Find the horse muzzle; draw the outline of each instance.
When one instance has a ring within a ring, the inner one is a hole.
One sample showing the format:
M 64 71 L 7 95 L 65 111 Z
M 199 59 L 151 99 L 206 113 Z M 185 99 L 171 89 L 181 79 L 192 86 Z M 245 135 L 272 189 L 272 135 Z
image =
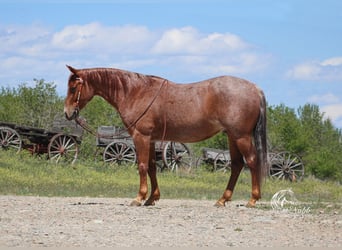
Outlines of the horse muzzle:
M 66 108 L 64 109 L 64 113 L 67 120 L 75 120 L 79 115 L 79 110 L 77 107 L 75 108 L 71 110 L 70 110 Z

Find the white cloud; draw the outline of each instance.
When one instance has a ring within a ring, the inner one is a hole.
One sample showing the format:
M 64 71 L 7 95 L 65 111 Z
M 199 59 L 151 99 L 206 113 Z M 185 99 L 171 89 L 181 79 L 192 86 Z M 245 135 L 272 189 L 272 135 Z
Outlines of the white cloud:
M 220 75 L 227 74 L 236 75 L 240 75 L 258 72 L 265 70 L 268 66 L 268 64 L 272 59 L 267 55 L 263 55 L 251 52 L 243 53 L 230 54 L 218 56 L 211 56 L 203 57 L 202 60 L 198 60 L 198 63 L 193 62 L 190 70 L 200 71 L 208 75 Z
M 263 71 L 269 64 L 272 59 L 270 55 L 258 53 L 254 46 L 246 42 L 240 37 L 234 34 L 228 33 L 202 33 L 193 27 L 184 27 L 180 28 L 175 28 L 164 31 L 151 50 L 154 55 L 168 57 L 163 63 L 167 64 L 171 64 L 179 70 L 179 72 L 184 71 L 193 73 L 195 72 L 210 76 L 225 74 L 247 74 L 253 72 Z
M 322 61 L 311 61 L 302 63 L 295 66 L 286 73 L 287 77 L 298 80 L 324 81 L 333 81 L 342 80 L 342 57 L 332 57 L 334 58 L 329 58 Z
M 312 63 L 306 63 L 295 66 L 288 74 L 289 76 L 296 79 L 311 79 L 316 76 L 320 73 L 321 69 L 320 67 Z
M 340 118 L 342 118 L 342 103 L 338 103 L 338 104 L 327 105 L 327 106 L 322 107 L 322 112 L 326 113 L 328 116 L 334 120 Z
M 340 100 L 340 98 L 332 93 L 326 93 L 328 94 L 318 95 L 314 95 L 308 98 L 309 103 L 310 102 L 323 104 L 327 104 L 338 103 Z
M 342 65 L 342 57 L 335 57 L 327 59 L 322 62 L 321 63 L 322 66 L 338 66 Z
M 12 25 L 8 26 L 0 26 L 0 45 L 1 43 L 0 50 L 1 54 L 5 54 L 7 53 L 14 54 L 31 55 L 30 50 L 35 47 L 42 44 L 46 43 L 48 38 L 52 34 L 47 28 L 40 25 L 32 24 L 33 25 L 23 26 Z
M 238 36 L 230 33 L 220 34 L 222 33 L 201 34 L 199 31 L 192 27 L 184 27 L 182 28 L 176 28 L 167 30 L 163 33 L 161 37 L 152 49 L 152 53 L 153 52 L 157 54 L 188 54 L 203 55 L 221 53 L 225 54 L 234 51 L 239 51 L 245 49 L 250 46 L 245 42 Z
M 108 65 L 108 67 L 119 68 L 124 68 L 122 69 L 131 68 L 137 68 L 147 66 L 158 63 L 158 61 L 154 59 L 137 59 L 135 60 L 126 60 L 123 62 L 121 61 L 116 63 L 112 63 Z
M 341 128 L 342 126 L 342 102 L 341 98 L 336 95 L 332 93 L 328 93 L 326 94 L 318 95 L 314 95 L 308 98 L 309 103 L 315 103 L 319 105 L 320 105 L 320 111 L 325 114 L 324 115 L 325 118 L 329 118 L 333 123 L 335 126 Z
M 39 24 L 32 24 L 25 26 L 0 26 L 0 63 L 3 71 L 0 77 L 0 84 L 29 81 L 34 78 L 57 79 L 61 84 L 65 84 L 64 76 L 68 74 L 64 64 L 68 64 L 78 67 L 95 67 L 99 66 L 120 68 L 153 74 L 167 75 L 174 79 L 197 79 L 225 74 L 246 74 L 260 72 L 266 69 L 270 62 L 270 56 L 265 54 L 236 34 L 228 33 L 203 33 L 191 26 L 161 30 L 152 30 L 145 26 L 135 25 L 113 26 L 106 26 L 100 23 L 95 22 L 82 25 L 68 25 L 57 31 Z
M 153 32 L 149 31 L 146 27 L 129 25 L 125 26 L 104 26 L 99 23 L 90 23 L 85 25 L 71 25 L 66 27 L 62 30 L 54 34 L 52 38 L 52 45 L 63 50 L 76 51 L 82 51 L 89 50 L 93 52 L 112 53 L 134 53 L 143 51 L 148 46 L 149 46 L 154 36 Z
M 342 103 L 336 103 L 338 104 L 334 104 L 323 106 L 321 109 L 321 110 L 325 115 L 325 117 L 327 117 L 331 119 L 331 120 L 335 125 L 336 126 L 342 128 Z

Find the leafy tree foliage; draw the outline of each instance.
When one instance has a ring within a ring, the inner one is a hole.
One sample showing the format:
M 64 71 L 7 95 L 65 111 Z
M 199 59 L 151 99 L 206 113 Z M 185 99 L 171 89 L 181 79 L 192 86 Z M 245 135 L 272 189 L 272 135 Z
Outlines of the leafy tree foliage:
M 269 107 L 267 115 L 268 123 L 268 145 L 270 151 L 286 151 L 300 153 L 304 150 L 301 127 L 300 121 L 297 119 L 296 114 L 294 110 L 282 104 L 274 107 Z
M 18 117 L 21 111 L 20 110 L 18 103 L 19 103 L 17 90 L 13 89 L 6 88 L 2 88 L 1 90 L 0 107 L 0 121 L 13 122 L 19 122 L 19 118 Z
M 206 140 L 196 143 L 195 143 L 194 147 L 196 151 L 200 151 L 201 148 L 213 148 L 227 150 L 229 146 L 228 145 L 227 135 L 226 134 L 222 132 Z
M 115 124 L 117 126 L 123 126 L 122 122 L 118 114 L 114 108 L 103 99 L 99 96 L 95 96 L 87 105 L 81 112 L 81 116 L 82 116 L 86 119 L 87 123 L 91 124 L 94 128 L 103 125 L 110 126 Z
M 321 178 L 333 178 L 339 180 L 342 178 L 342 137 L 341 130 L 335 129 L 329 119 L 324 119 L 322 113 L 320 113 L 318 106 L 312 105 L 305 105 L 304 107 L 299 109 L 299 117 L 306 132 L 307 146 L 303 156 L 307 163 L 309 171 L 314 175 Z
M 335 128 L 329 119 L 324 119 L 324 114 L 320 112 L 318 105 L 307 104 L 297 110 L 291 109 L 282 104 L 268 108 L 268 136 L 271 151 L 280 151 L 285 150 L 300 155 L 304 161 L 306 174 L 311 174 L 321 179 L 330 178 L 341 181 L 342 175 L 342 145 L 342 135 L 341 130 Z
M 47 83 L 42 79 L 40 80 L 34 79 L 35 87 L 29 87 L 25 84 L 21 84 L 17 89 L 2 88 L 1 92 L 0 109 L 0 120 L 41 128 L 50 128 L 56 115 L 63 115 L 62 100 L 56 93 L 56 86 L 52 83 Z

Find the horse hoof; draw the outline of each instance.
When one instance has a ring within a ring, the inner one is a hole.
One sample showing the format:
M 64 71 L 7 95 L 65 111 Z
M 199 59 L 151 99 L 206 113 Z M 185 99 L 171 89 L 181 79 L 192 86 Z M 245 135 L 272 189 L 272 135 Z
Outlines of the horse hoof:
M 154 206 L 155 205 L 155 201 L 146 201 L 144 204 L 144 206 Z
M 140 206 L 143 204 L 141 202 L 137 200 L 133 200 L 130 205 L 131 206 Z
M 221 207 L 225 207 L 225 203 L 220 202 L 222 201 L 217 201 L 214 205 L 215 207 L 220 208 Z
M 255 208 L 256 204 L 256 202 L 254 201 L 249 201 L 246 205 L 247 208 Z

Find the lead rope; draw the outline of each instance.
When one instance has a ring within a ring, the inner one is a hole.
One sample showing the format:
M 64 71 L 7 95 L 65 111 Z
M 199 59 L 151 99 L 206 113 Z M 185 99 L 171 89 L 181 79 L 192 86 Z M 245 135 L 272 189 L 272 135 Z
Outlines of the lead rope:
M 98 137 L 98 133 L 96 132 L 95 131 L 95 130 L 88 125 L 85 120 L 78 117 L 75 120 L 77 124 L 83 128 L 85 130 L 96 137 Z
M 166 110 L 168 109 L 164 108 L 163 116 L 164 124 L 163 129 L 163 133 L 160 146 L 159 145 L 159 150 L 162 150 L 164 142 L 165 142 L 166 130 L 167 126 L 166 119 Z M 164 100 L 167 105 L 168 97 L 168 92 L 166 89 L 166 95 L 165 100 Z
M 132 127 L 136 125 L 139 120 L 143 117 L 152 105 L 156 99 L 159 95 L 161 91 L 162 88 L 167 81 L 166 78 L 161 84 L 156 94 L 150 103 L 144 111 L 144 113 L 143 111 L 139 117 L 138 115 L 138 118 L 125 129 L 128 130 Z

